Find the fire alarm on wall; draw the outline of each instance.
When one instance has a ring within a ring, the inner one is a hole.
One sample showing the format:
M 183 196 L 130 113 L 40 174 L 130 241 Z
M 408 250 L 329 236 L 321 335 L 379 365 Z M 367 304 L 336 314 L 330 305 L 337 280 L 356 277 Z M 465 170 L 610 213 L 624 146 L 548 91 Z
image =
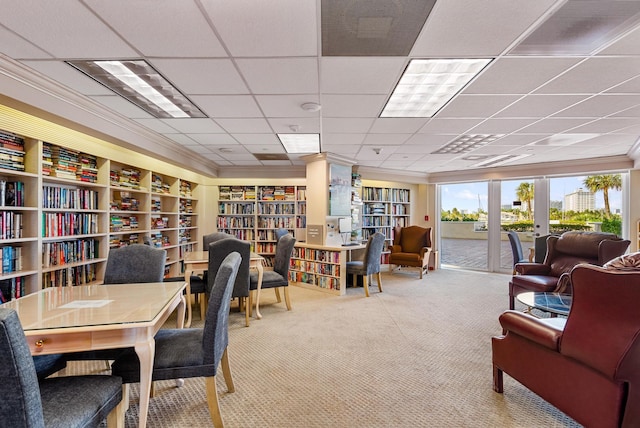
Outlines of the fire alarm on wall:
M 429 221 L 429 216 L 427 215 L 425 215 L 424 218 L 425 221 Z

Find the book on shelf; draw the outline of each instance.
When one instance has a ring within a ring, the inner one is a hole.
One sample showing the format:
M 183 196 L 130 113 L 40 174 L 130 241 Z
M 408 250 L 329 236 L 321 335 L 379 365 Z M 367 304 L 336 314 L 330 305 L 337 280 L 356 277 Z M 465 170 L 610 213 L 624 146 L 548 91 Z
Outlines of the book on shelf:
M 19 207 L 24 206 L 24 183 L 19 181 L 10 181 L 0 180 L 0 205 L 10 207 Z

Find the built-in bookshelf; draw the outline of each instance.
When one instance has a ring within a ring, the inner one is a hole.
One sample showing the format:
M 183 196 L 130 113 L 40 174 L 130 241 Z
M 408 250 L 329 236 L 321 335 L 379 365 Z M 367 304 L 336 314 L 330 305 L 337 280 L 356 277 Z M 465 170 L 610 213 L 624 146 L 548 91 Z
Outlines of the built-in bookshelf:
M 109 248 L 144 242 L 167 249 L 167 275 L 176 276 L 181 272 L 180 262 L 185 252 L 195 249 L 198 241 L 198 184 L 181 179 L 54 144 L 0 131 L 0 301 L 6 301 L 50 286 L 68 286 L 100 282 L 103 277 Z
M 306 227 L 306 186 L 258 185 L 260 186 L 245 185 L 241 186 L 219 186 L 219 192 L 217 226 L 218 231 L 229 233 L 234 235 L 240 239 L 251 241 L 253 250 L 261 255 L 269 257 L 275 255 L 275 230 L 279 228 L 285 228 L 298 238 L 303 234 Z
M 379 232 L 385 236 L 385 243 L 383 251 L 382 262 L 386 264 L 388 257 L 388 247 L 393 244 L 394 232 L 394 228 L 398 226 L 401 227 L 409 226 L 410 220 L 410 189 L 383 187 L 374 187 L 364 186 L 362 189 L 362 236 L 365 241 L 374 233 Z
M 354 247 L 330 247 L 301 243 L 296 243 L 293 252 L 290 264 L 289 275 L 289 280 L 299 286 L 332 294 L 341 295 L 346 294 L 346 263 L 350 256 L 350 251 L 363 251 L 364 246 Z

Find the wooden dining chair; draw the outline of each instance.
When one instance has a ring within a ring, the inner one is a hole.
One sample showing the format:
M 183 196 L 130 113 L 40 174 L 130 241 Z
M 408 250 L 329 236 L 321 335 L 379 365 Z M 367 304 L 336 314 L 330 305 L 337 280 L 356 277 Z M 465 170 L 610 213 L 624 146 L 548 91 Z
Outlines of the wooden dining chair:
M 200 377 L 206 377 L 207 401 L 213 423 L 216 428 L 223 427 L 223 421 L 219 405 L 216 384 L 217 369 L 221 365 L 227 388 L 230 393 L 235 391 L 229 363 L 228 349 L 228 320 L 231 297 L 236 276 L 242 259 L 239 253 L 233 252 L 224 259 L 215 278 L 214 285 L 210 292 L 204 328 L 172 329 L 160 329 L 155 338 L 155 353 L 152 380 L 161 380 Z M 133 349 L 129 349 L 117 358 L 112 365 L 112 374 L 122 377 L 124 384 L 140 382 L 140 365 L 137 355 Z
M 289 294 L 289 273 L 290 261 L 296 240 L 291 234 L 284 234 L 278 241 L 276 245 L 276 250 L 274 260 L 274 266 L 271 268 L 264 269 L 261 287 L 261 289 L 273 288 L 275 290 L 277 301 L 281 302 L 279 291 L 280 288 L 283 288 L 287 310 L 291 310 L 291 306 Z M 250 290 L 253 291 L 257 290 L 258 278 L 258 272 L 250 272 Z

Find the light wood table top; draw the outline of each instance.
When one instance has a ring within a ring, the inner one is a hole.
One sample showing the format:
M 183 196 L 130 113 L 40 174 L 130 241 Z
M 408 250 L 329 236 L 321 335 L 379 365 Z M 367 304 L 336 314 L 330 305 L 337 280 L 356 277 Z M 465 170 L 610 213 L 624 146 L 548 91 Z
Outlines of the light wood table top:
M 174 310 L 178 309 L 178 327 L 183 327 L 185 306 L 183 292 L 186 282 L 157 283 L 77 286 L 47 288 L 1 305 L 16 310 L 26 336 L 32 355 L 50 354 L 103 349 L 134 347 L 140 361 L 140 400 L 139 427 L 145 427 L 148 412 L 155 347 L 154 336 Z

